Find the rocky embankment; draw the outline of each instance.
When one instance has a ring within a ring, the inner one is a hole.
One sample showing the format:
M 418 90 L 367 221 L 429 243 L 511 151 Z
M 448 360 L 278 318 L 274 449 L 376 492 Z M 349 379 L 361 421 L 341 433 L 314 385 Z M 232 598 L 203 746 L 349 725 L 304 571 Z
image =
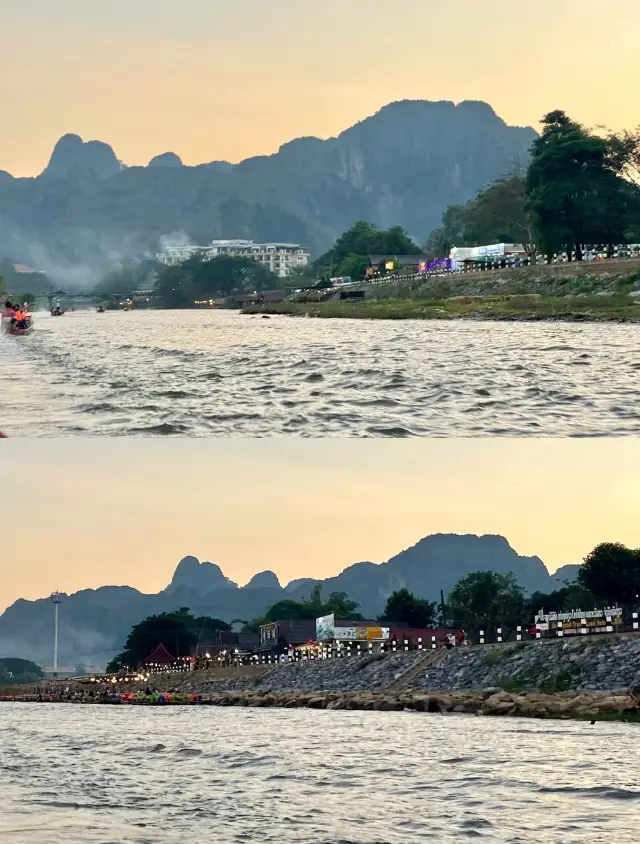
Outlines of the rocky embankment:
M 553 265 L 542 264 L 530 267 L 489 270 L 482 272 L 457 274 L 452 276 L 433 276 L 418 280 L 411 285 L 411 293 L 426 297 L 508 295 L 528 293 L 544 296 L 576 296 L 615 295 L 623 292 L 633 296 L 640 295 L 640 257 L 601 261 L 575 262 Z M 384 294 L 392 296 L 398 292 L 392 283 L 378 286 L 385 288 Z
M 491 688 L 511 692 L 618 691 L 640 686 L 640 636 L 593 636 L 436 651 L 415 652 L 290 663 L 274 667 L 259 675 L 226 677 L 188 677 L 177 687 L 182 690 L 203 693 L 230 691 L 281 692 L 295 691 L 306 692 L 333 691 L 339 692 L 384 691 L 390 688 L 430 692 L 470 691 Z
M 418 664 L 425 656 L 425 652 L 414 652 L 323 660 L 294 662 L 276 666 L 259 675 L 218 678 L 214 675 L 209 678 L 186 678 L 177 688 L 183 691 L 203 693 L 222 691 L 252 691 L 261 692 L 302 691 L 308 692 L 329 691 L 373 691 L 385 689 L 406 671 Z
M 443 692 L 430 694 L 415 692 L 257 692 L 220 692 L 207 696 L 206 704 L 218 706 L 266 707 L 369 711 L 409 711 L 448 714 L 472 714 L 477 715 L 589 720 L 616 720 L 640 722 L 640 688 L 623 693 L 576 692 L 538 693 L 527 692 L 511 693 L 495 689 L 473 692 Z
M 608 691 L 640 686 L 640 636 L 621 637 L 609 635 L 587 636 L 490 647 L 465 648 L 447 652 L 438 662 L 416 678 L 412 684 L 414 688 L 426 690 L 468 690 L 490 687 L 500 687 L 508 691 L 528 690 L 533 691 Z

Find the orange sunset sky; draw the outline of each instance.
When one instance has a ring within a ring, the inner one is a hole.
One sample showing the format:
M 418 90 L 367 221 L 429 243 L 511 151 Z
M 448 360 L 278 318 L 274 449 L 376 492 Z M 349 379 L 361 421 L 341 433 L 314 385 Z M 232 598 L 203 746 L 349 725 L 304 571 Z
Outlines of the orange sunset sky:
M 35 175 L 44 168 L 56 140 L 68 131 L 110 143 L 125 164 L 145 164 L 154 155 L 171 149 L 190 164 L 219 159 L 237 161 L 252 155 L 273 153 L 281 143 L 303 135 L 331 136 L 394 100 L 409 98 L 488 101 L 509 124 L 536 125 L 542 115 L 555 107 L 588 124 L 631 129 L 640 121 L 636 88 L 640 72 L 640 1 L 618 0 L 604 5 L 598 0 L 211 0 L 0 0 L 0 103 L 0 168 L 19 176 Z
M 432 532 L 502 533 L 520 555 L 539 555 L 552 571 L 563 564 L 579 562 L 600 541 L 620 541 L 632 547 L 640 547 L 640 438 L 530 439 L 303 440 L 290 437 L 278 439 L 141 439 L 3 440 L 0 446 L 0 512 L 5 526 L 0 554 L 0 610 L 18 598 L 44 597 L 57 588 L 66 592 L 108 584 L 128 584 L 148 593 L 165 588 L 179 559 L 188 553 L 219 564 L 227 576 L 243 585 L 259 570 L 272 569 L 283 583 L 300 576 L 327 577 L 362 559 L 380 563 Z

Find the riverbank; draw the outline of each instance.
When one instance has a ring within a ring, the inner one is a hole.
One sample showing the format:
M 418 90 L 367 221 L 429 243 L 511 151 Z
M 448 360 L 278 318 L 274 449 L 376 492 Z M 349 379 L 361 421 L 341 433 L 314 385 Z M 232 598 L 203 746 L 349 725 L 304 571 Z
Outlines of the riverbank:
M 314 302 L 289 302 L 249 306 L 241 312 L 246 315 L 279 315 L 322 318 L 404 320 L 455 320 L 593 322 L 640 323 L 640 298 L 622 294 L 590 296 L 541 296 L 537 294 L 516 295 L 458 296 L 445 299 L 427 299 L 413 298 L 349 300 Z
M 203 696 L 172 694 L 145 695 L 141 693 L 126 695 L 113 694 L 109 697 L 65 699 L 61 697 L 47 696 L 0 697 L 0 702 L 66 703 L 96 705 L 145 706 L 203 706 L 269 708 L 304 708 L 324 710 L 407 712 L 438 714 L 464 714 L 480 716 L 522 717 L 526 718 L 619 721 L 640 724 L 640 690 L 621 693 L 581 693 L 575 692 L 539 693 L 512 693 L 490 688 L 477 692 L 424 693 L 408 692 L 396 693 L 356 692 L 221 692 Z

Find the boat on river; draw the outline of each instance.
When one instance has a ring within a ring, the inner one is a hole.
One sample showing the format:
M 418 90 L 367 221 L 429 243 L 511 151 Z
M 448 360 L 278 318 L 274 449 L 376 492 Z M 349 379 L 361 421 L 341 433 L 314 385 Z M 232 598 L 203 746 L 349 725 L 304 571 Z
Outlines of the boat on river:
M 33 323 L 31 319 L 28 320 L 26 327 L 18 327 L 9 319 L 3 318 L 1 324 L 0 331 L 3 335 L 14 336 L 28 336 L 33 330 Z

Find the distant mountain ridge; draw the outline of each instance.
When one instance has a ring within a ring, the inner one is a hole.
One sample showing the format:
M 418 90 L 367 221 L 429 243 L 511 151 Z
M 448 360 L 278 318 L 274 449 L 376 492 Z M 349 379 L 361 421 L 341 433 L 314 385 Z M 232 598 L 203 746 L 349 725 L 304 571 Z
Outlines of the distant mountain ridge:
M 465 202 L 491 181 L 506 172 L 514 159 L 525 160 L 536 134 L 534 129 L 508 126 L 486 102 L 406 101 L 391 103 L 332 139 L 299 138 L 285 144 L 274 155 L 256 156 L 236 165 L 215 161 L 193 167 L 185 166 L 174 151 L 155 156 L 146 167 L 124 167 L 110 145 L 68 134 L 57 143 L 47 167 L 37 178 L 13 179 L 7 174 L 0 175 L 0 253 L 39 267 L 63 281 L 65 267 L 86 264 L 89 274 L 98 275 L 121 252 L 123 257 L 156 253 L 160 237 L 179 231 L 195 242 L 206 243 L 217 236 L 303 243 L 315 253 L 326 251 L 338 235 L 362 218 L 382 226 L 401 225 L 421 243 L 438 222 L 448 204 Z
M 187 555 L 178 563 L 170 583 L 159 594 L 145 594 L 129 586 L 109 586 L 83 590 L 65 597 L 60 612 L 60 658 L 65 664 L 90 663 L 93 658 L 102 664 L 121 648 L 131 626 L 149 615 L 186 606 L 198 615 L 209 615 L 229 621 L 236 619 L 250 620 L 263 615 L 270 606 L 285 598 L 299 600 L 308 596 L 315 581 L 310 578 L 296 579 L 283 588 L 274 572 L 258 572 L 243 588 L 226 577 L 218 565 Z M 460 578 L 474 571 L 491 570 L 500 573 L 512 572 L 527 592 L 549 592 L 558 586 L 540 558 L 518 555 L 503 536 L 437 534 L 428 536 L 383 563 L 361 562 L 347 567 L 337 576 L 321 581 L 323 596 L 335 591 L 345 592 L 358 603 L 364 616 L 373 617 L 382 611 L 389 594 L 404 586 L 419 596 L 438 601 L 441 589 L 446 595 Z M 0 616 L 0 656 L 14 656 L 49 662 L 52 637 L 52 608 L 46 599 L 31 601 L 19 599 Z

